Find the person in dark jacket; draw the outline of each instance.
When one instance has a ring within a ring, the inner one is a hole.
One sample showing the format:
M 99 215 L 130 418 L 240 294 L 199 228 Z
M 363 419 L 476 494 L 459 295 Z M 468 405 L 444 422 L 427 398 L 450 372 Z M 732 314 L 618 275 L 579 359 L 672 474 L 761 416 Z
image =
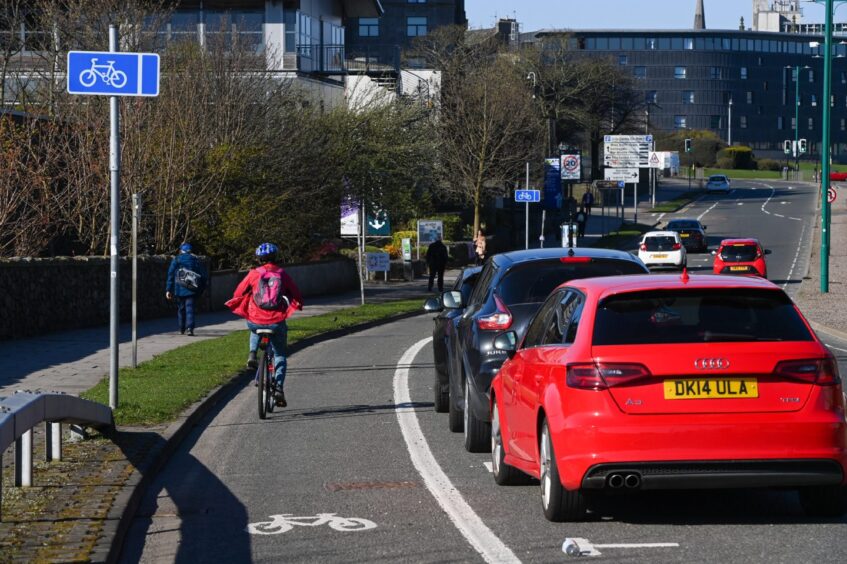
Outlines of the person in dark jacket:
M 194 336 L 195 324 L 195 302 L 205 289 L 207 284 L 208 274 L 204 265 L 200 259 L 192 253 L 192 244 L 185 243 L 180 246 L 178 255 L 172 260 L 167 274 L 166 291 L 166 299 L 175 300 L 177 305 L 177 315 L 180 333 Z
M 439 292 L 444 292 L 444 284 L 443 282 L 445 269 L 448 261 L 448 250 L 442 241 L 440 236 L 437 236 L 436 240 L 429 245 L 426 254 L 426 261 L 429 272 L 429 276 L 428 291 L 432 291 L 435 278 L 437 275 L 437 283 Z

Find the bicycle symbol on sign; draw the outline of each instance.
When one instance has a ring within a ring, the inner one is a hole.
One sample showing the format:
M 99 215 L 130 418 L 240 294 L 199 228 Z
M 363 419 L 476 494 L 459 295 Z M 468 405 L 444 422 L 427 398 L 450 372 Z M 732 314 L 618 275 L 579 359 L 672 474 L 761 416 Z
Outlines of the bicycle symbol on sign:
M 291 514 L 271 515 L 271 521 L 252 523 L 246 529 L 248 533 L 260 535 L 273 535 L 285 533 L 297 526 L 315 527 L 324 525 L 328 525 L 331 529 L 344 532 L 369 530 L 377 527 L 376 523 L 365 519 L 357 518 L 346 518 L 338 516 L 334 513 L 324 513 L 314 516 L 304 516 L 298 517 Z
M 123 72 L 114 68 L 114 60 L 109 61 L 105 64 L 97 64 L 98 58 L 91 58 L 91 67 L 82 71 L 79 76 L 79 80 L 82 85 L 86 87 L 90 87 L 94 85 L 98 78 L 102 79 L 105 84 L 117 88 L 121 88 L 127 83 L 127 75 Z

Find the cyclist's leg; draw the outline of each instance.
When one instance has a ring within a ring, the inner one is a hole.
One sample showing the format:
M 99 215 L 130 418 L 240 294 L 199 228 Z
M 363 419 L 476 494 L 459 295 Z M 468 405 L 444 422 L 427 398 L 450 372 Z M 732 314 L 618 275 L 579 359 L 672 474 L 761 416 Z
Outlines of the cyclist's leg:
M 193 335 L 195 327 L 195 298 L 193 295 L 185 297 L 185 327 L 188 331 L 189 335 Z
M 177 312 L 178 322 L 180 333 L 185 333 L 186 327 L 186 307 L 185 298 L 177 296 L 176 298 L 177 308 Z
M 247 365 L 251 368 L 255 368 L 257 365 L 257 352 L 259 347 L 260 339 L 259 335 L 256 333 L 256 329 L 264 327 L 253 323 L 247 320 L 247 327 L 250 331 L 249 340 L 249 351 Z
M 275 372 L 275 378 L 278 389 L 282 391 L 287 369 L 287 325 L 284 321 L 274 326 L 274 333 L 270 339 L 274 350 Z

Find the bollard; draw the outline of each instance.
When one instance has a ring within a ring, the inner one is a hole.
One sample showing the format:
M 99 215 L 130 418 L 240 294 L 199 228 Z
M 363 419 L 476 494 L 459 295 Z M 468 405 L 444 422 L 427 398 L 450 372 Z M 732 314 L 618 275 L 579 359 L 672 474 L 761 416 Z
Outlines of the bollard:
M 32 430 L 30 429 L 24 433 L 21 437 L 16 440 L 15 481 L 15 487 L 28 487 L 32 486 Z
M 56 461 L 61 461 L 62 457 L 62 434 L 61 423 L 55 422 L 45 422 L 45 434 L 46 440 L 45 459 L 47 462 Z

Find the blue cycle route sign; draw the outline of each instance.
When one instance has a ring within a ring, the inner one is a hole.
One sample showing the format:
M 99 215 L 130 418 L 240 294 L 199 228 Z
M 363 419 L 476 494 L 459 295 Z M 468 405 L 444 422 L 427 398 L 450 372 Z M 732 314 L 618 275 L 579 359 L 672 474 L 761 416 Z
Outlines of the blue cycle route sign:
M 159 74 L 160 63 L 158 54 L 148 53 L 99 52 L 69 51 L 68 55 L 67 76 L 67 90 L 69 94 L 116 96 L 145 96 L 154 97 L 159 95 Z
M 541 198 L 540 194 L 541 194 L 540 190 L 515 190 L 515 201 L 521 203 L 535 203 L 540 202 Z

